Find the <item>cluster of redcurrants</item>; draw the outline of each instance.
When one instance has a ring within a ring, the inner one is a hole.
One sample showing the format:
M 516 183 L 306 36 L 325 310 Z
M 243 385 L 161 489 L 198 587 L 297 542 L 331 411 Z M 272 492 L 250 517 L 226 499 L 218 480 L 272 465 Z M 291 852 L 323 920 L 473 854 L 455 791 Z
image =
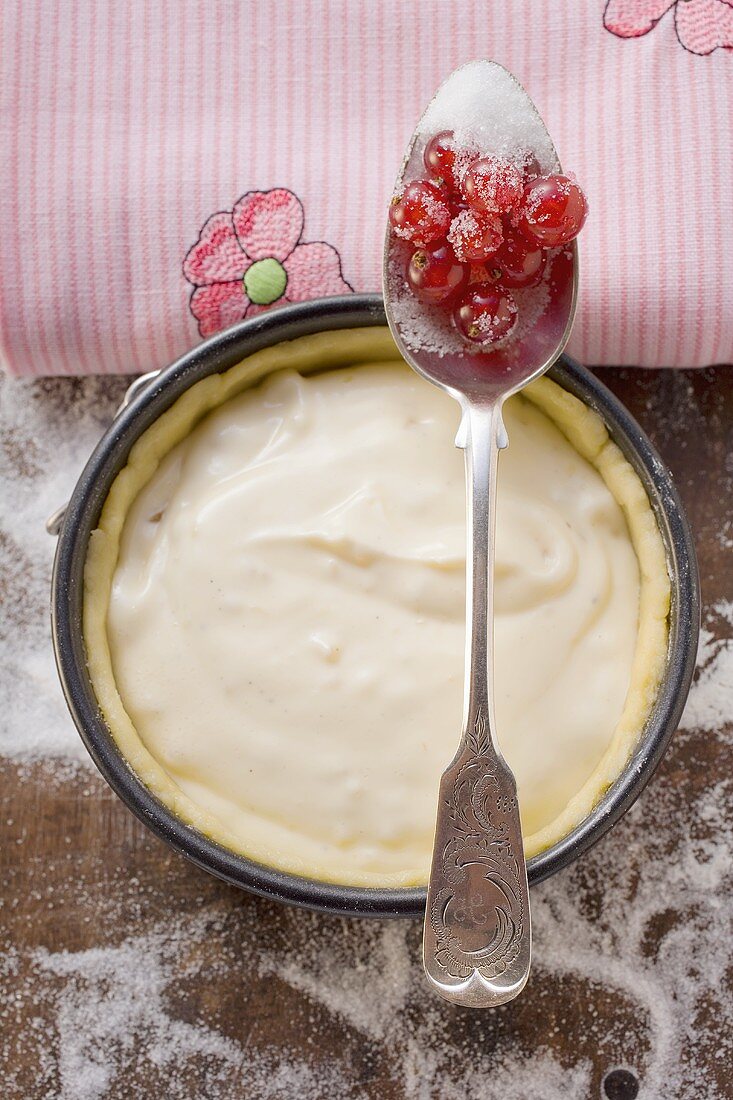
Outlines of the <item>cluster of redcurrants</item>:
M 585 195 L 574 181 L 563 175 L 542 175 L 537 160 L 521 165 L 491 157 L 481 157 L 458 145 L 451 131 L 437 133 L 425 146 L 424 163 L 430 178 L 412 180 L 391 200 L 390 222 L 395 234 L 416 247 L 407 266 L 406 278 L 411 291 L 422 303 L 450 308 L 456 329 L 466 341 L 480 345 L 491 345 L 509 336 L 517 323 L 518 309 L 511 290 L 538 286 L 546 266 L 548 250 L 566 245 L 578 234 L 587 216 Z

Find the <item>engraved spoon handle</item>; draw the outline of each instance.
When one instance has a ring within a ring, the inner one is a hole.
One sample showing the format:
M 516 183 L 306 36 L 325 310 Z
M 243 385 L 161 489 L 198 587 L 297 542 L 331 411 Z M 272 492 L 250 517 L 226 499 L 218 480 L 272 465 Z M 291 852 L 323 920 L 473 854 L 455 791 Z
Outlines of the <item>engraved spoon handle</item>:
M 531 943 L 528 886 L 515 779 L 499 751 L 494 734 L 493 687 L 493 587 L 495 508 L 498 449 L 506 445 L 500 402 L 466 403 L 459 438 L 465 450 L 467 494 L 467 566 L 466 669 L 462 739 L 456 756 L 442 776 L 424 930 L 423 955 L 426 974 L 438 993 L 454 1003 L 476 1007 L 493 1007 L 513 998 L 521 991 L 529 974 Z

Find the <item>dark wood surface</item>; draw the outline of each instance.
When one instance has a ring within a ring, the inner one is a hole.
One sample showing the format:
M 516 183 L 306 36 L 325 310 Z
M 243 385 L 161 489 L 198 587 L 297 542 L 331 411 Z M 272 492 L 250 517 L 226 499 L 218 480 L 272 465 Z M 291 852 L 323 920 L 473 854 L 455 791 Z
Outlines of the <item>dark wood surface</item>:
M 696 533 L 706 617 L 705 660 L 691 727 L 677 735 L 656 778 L 630 813 L 589 855 L 533 892 L 535 955 L 530 985 L 517 1003 L 479 1014 L 438 1003 L 425 989 L 419 967 L 419 925 L 415 922 L 350 922 L 287 909 L 226 887 L 174 854 L 134 819 L 89 766 L 67 762 L 75 736 L 58 694 L 35 664 L 48 635 L 46 589 L 52 547 L 29 533 L 52 504 L 44 487 L 50 478 L 57 494 L 68 491 L 89 446 L 124 389 L 119 379 L 2 384 L 23 422 L 6 421 L 3 437 L 6 468 L 21 488 L 3 519 L 2 584 L 6 736 L 52 722 L 67 742 L 56 760 L 4 761 L 0 772 L 1 902 L 0 1095 L 6 1100 L 120 1098 L 361 1098 L 393 1100 L 595 1097 L 702 1100 L 733 1096 L 733 967 L 731 963 L 731 740 L 733 709 L 730 608 L 722 601 L 733 599 L 733 368 L 694 372 L 601 371 L 601 375 L 640 420 L 672 468 Z

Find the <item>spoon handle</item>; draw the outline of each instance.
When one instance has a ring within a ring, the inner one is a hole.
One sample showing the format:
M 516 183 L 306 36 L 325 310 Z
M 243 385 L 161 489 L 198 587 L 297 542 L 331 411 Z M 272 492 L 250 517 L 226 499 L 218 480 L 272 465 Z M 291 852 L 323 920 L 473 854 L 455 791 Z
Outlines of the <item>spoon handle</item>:
M 498 449 L 506 445 L 500 403 L 469 404 L 465 407 L 460 440 L 465 449 L 467 489 L 467 548 L 467 612 L 466 671 L 463 735 L 456 756 L 441 778 L 432 865 L 428 889 L 423 948 L 424 967 L 429 980 L 443 997 L 455 1003 L 475 1007 L 493 1007 L 512 999 L 521 991 L 528 977 L 531 951 L 529 896 L 515 779 L 498 749 L 494 733 L 493 688 L 493 587 L 495 508 Z

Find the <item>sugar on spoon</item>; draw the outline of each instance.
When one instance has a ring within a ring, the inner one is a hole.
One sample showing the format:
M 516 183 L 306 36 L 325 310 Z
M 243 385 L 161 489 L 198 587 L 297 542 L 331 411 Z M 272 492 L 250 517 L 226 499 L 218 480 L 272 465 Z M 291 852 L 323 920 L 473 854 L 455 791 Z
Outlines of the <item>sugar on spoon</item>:
M 577 251 L 574 241 L 555 253 L 539 286 L 518 292 L 519 318 L 510 337 L 486 347 L 468 345 L 440 311 L 415 299 L 404 276 L 410 251 L 388 225 L 384 253 L 383 284 L 387 320 L 401 354 L 418 373 L 458 400 L 462 413 L 456 444 L 465 451 L 467 490 L 467 628 L 463 725 L 459 748 L 441 778 L 424 928 L 423 955 L 426 976 L 439 994 L 455 1004 L 492 1008 L 517 996 L 528 980 L 531 952 L 529 893 L 515 778 L 503 758 L 496 739 L 493 697 L 493 588 L 497 454 L 508 442 L 502 419 L 503 401 L 549 369 L 566 344 L 574 316 L 577 290 Z M 396 188 L 425 174 L 423 159 L 427 143 L 439 132 L 453 132 L 456 148 L 477 148 L 481 156 L 533 158 L 543 175 L 561 171 L 553 143 L 530 97 L 506 69 L 490 61 L 473 61 L 451 73 L 425 110 L 407 150 Z

